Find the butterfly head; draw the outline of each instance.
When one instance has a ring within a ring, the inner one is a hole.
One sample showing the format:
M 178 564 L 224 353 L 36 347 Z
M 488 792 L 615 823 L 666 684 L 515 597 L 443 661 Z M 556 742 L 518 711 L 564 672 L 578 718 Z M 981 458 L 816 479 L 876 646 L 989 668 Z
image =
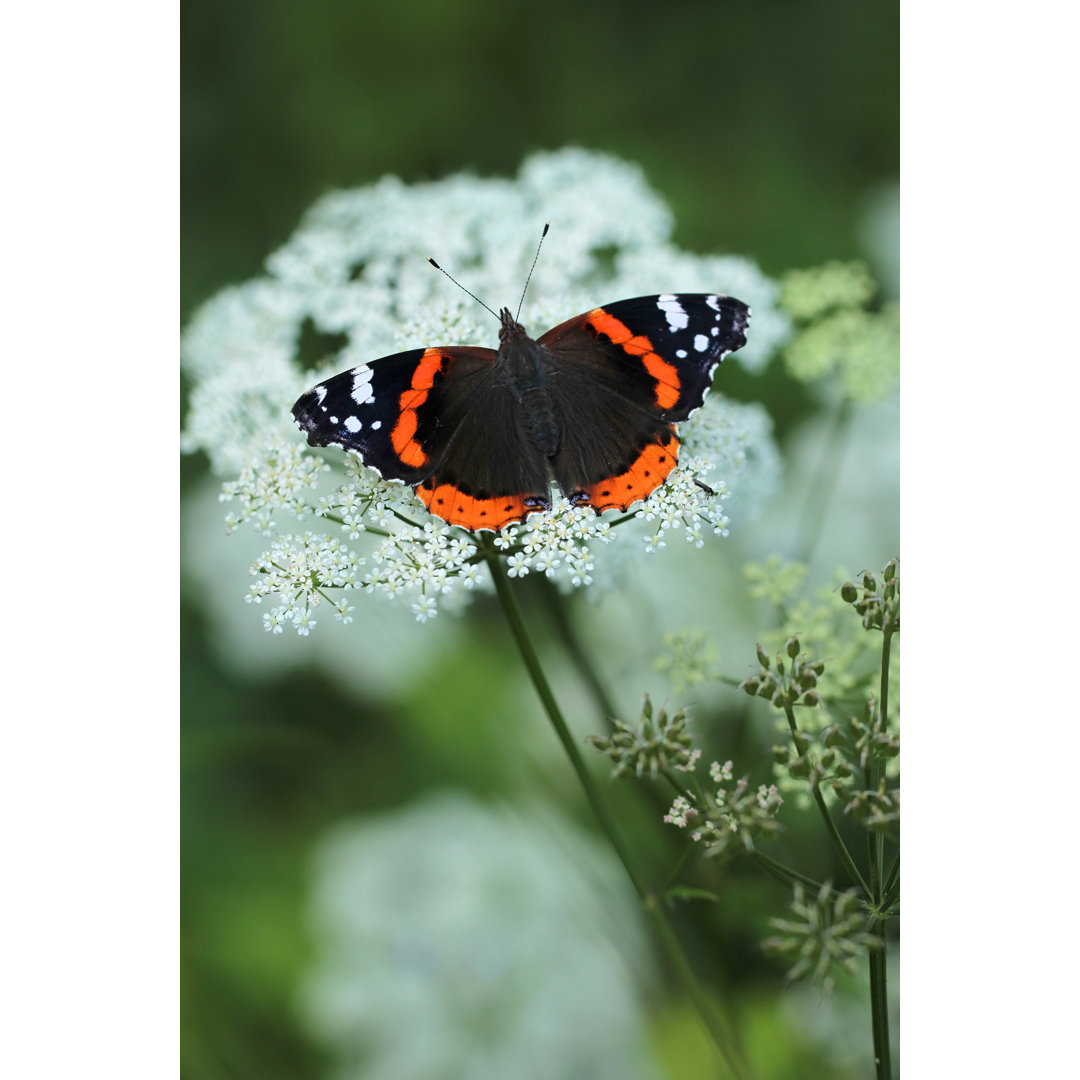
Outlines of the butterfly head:
M 525 329 L 515 318 L 505 306 L 500 312 L 501 327 L 499 333 L 500 345 L 506 345 L 527 336 Z

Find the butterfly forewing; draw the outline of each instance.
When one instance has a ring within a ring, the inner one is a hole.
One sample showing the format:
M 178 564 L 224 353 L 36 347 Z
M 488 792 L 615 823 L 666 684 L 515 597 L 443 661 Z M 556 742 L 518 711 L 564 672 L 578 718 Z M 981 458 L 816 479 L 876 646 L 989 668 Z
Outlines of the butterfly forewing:
M 643 370 L 653 391 L 646 404 L 668 421 L 682 421 L 702 403 L 717 365 L 725 356 L 743 346 L 751 309 L 735 298 L 717 294 L 680 294 L 637 297 L 606 304 L 560 325 L 538 338 L 540 344 L 557 353 L 573 352 L 580 357 L 601 349 L 627 384 L 641 381 Z

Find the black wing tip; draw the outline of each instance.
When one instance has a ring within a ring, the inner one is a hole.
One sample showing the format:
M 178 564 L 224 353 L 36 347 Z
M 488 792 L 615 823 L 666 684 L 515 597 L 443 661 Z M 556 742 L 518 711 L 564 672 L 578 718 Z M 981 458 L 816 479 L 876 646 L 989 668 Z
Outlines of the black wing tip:
M 732 320 L 732 332 L 731 341 L 727 350 L 728 353 L 737 351 L 745 346 L 747 339 L 746 335 L 752 315 L 752 311 L 749 305 L 735 297 L 723 296 L 722 298 L 730 311 Z
M 318 397 L 314 389 L 305 392 L 291 408 L 291 414 L 298 429 L 306 434 L 308 443 L 313 446 L 325 446 L 330 444 L 328 439 L 320 436 L 320 430 L 324 426 L 316 411 L 318 407 Z

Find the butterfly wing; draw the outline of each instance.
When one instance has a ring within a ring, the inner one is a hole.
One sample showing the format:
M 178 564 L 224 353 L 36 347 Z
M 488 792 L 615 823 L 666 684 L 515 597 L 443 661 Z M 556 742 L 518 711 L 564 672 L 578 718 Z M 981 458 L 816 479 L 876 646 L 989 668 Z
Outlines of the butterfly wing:
M 615 507 L 622 509 L 647 496 L 664 481 L 676 464 L 679 447 L 674 426 L 702 404 L 714 371 L 724 356 L 744 345 L 750 309 L 741 301 L 715 294 L 665 294 L 618 301 L 593 310 L 557 326 L 537 341 L 548 353 L 548 385 L 559 420 L 562 443 L 552 465 L 560 488 L 568 495 L 599 510 Z
M 522 422 L 520 403 L 510 388 L 493 350 L 473 347 L 436 347 L 399 353 L 343 372 L 310 389 L 295 403 L 292 414 L 312 445 L 332 445 L 353 451 L 384 477 L 411 484 L 430 511 L 448 522 L 470 529 L 496 529 L 550 506 L 550 487 L 545 459 L 530 441 Z

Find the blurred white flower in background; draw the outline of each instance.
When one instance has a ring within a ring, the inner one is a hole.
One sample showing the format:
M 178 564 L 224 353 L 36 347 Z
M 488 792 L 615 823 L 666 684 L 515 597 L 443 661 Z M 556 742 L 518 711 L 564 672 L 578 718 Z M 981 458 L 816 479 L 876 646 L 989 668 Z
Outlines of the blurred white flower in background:
M 657 1076 L 647 1051 L 639 996 L 649 977 L 649 960 L 635 896 L 611 853 L 538 806 L 519 811 L 447 792 L 400 811 L 336 828 L 317 848 L 310 908 L 316 955 L 300 1004 L 310 1030 L 330 1049 L 339 1080 L 570 1080 L 651 1080 Z

